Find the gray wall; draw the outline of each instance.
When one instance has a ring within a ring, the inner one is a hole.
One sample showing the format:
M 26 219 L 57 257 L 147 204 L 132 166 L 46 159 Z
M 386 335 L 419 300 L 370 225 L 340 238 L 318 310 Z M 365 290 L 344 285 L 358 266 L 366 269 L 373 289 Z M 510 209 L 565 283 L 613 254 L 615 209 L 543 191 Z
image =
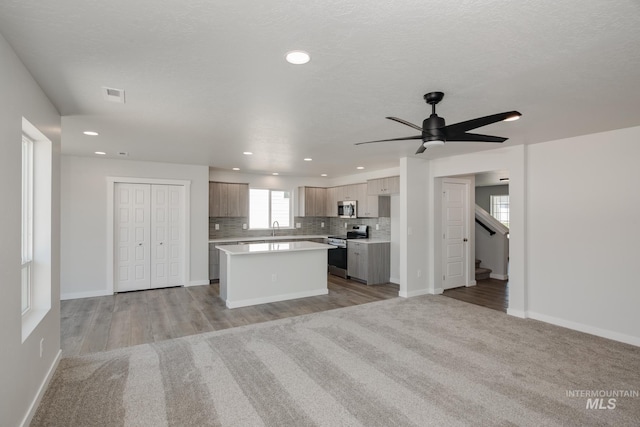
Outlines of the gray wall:
M 0 283 L 2 287 L 2 296 L 0 300 L 0 341 L 1 345 L 0 382 L 0 426 L 19 426 L 24 421 L 28 424 L 29 409 L 57 359 L 60 350 L 59 259 L 58 249 L 60 242 L 59 212 L 60 170 L 59 160 L 61 124 L 60 115 L 2 36 L 0 36 L 0 144 L 2 151 L 0 162 L 0 233 L 3 242 L 0 248 Z M 51 186 L 51 231 L 50 276 L 40 279 L 51 284 L 51 308 L 26 340 L 22 341 L 21 291 L 20 287 L 21 279 L 21 137 L 23 116 L 52 143 Z M 42 339 L 44 351 L 40 357 L 40 343 Z
M 490 213 L 490 195 L 509 195 L 509 185 L 495 185 L 495 186 L 491 186 L 475 187 L 475 194 L 476 204 L 483 208 L 486 211 Z

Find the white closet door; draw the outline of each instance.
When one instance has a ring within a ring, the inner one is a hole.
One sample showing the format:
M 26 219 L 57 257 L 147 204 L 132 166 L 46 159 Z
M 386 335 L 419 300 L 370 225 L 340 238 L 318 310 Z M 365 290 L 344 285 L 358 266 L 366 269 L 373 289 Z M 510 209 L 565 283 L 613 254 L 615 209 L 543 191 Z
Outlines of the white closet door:
M 182 285 L 183 244 L 182 227 L 183 186 L 165 185 L 151 185 L 151 210 L 152 214 L 151 225 L 152 244 L 151 249 L 151 288 L 157 288 Z
M 146 184 L 115 183 L 115 223 L 116 258 L 117 292 L 147 289 L 150 287 L 150 185 Z

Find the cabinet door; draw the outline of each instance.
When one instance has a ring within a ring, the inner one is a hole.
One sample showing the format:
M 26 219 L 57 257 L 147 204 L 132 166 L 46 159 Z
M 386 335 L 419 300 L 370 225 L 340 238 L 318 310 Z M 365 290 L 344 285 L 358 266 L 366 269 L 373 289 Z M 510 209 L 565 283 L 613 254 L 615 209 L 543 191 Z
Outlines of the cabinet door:
M 357 189 L 355 185 L 346 185 L 341 187 L 342 189 L 342 196 L 343 196 L 342 200 L 350 201 L 355 200 L 356 200 L 357 194 L 356 195 Z
M 220 191 L 219 184 L 215 182 L 209 182 L 209 217 L 218 217 L 222 216 L 220 211 L 219 202 L 219 193 Z
M 367 191 L 368 195 L 377 195 L 381 194 L 382 184 L 383 179 L 372 179 L 367 182 Z
M 227 189 L 227 207 L 226 216 L 231 217 L 237 217 L 241 216 L 240 213 L 240 184 L 229 183 L 225 185 Z
M 325 188 L 318 187 L 314 189 L 315 193 L 315 207 L 314 216 L 321 217 L 325 216 L 326 209 L 326 199 L 327 189 Z
M 387 187 L 387 194 L 399 194 L 400 192 L 400 177 L 398 176 L 387 177 L 388 182 Z
M 237 184 L 239 189 L 238 193 L 239 201 L 238 212 L 240 217 L 249 217 L 249 184 Z
M 377 218 L 379 215 L 378 202 L 379 196 L 371 196 L 367 195 L 365 199 L 365 203 L 363 209 L 359 208 L 358 217 Z
M 336 187 L 326 188 L 326 208 L 325 215 L 328 217 L 337 217 L 337 192 Z
M 225 183 L 214 182 L 209 184 L 213 186 L 213 196 L 214 210 L 213 208 L 214 217 L 224 217 L 228 216 L 228 185 L 229 184 Z

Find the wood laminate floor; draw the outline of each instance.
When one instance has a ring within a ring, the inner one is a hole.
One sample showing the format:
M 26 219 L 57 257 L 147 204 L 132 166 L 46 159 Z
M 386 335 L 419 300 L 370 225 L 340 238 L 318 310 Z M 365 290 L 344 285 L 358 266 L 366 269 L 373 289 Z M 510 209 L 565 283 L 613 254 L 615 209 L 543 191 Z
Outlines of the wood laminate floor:
M 182 287 L 123 293 L 107 296 L 61 301 L 61 347 L 65 357 L 86 354 L 169 339 L 244 325 L 317 312 L 398 297 L 399 286 L 394 284 L 370 286 L 354 281 L 328 275 L 329 294 L 325 295 L 240 308 L 228 309 L 219 297 L 219 284 L 188 287 Z
M 443 295 L 449 297 L 466 302 L 505 312 L 507 311 L 508 305 L 508 281 L 495 279 L 488 279 L 484 280 L 478 280 L 476 286 L 468 287 L 462 287 L 445 290 Z

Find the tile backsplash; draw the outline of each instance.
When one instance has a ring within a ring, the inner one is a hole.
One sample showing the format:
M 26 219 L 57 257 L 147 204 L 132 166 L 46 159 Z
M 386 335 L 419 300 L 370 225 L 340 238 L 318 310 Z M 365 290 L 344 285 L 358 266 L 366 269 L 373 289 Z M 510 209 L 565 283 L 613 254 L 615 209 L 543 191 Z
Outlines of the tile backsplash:
M 282 229 L 276 231 L 276 235 L 280 236 L 299 235 L 346 235 L 347 230 L 354 225 L 369 225 L 369 234 L 370 238 L 390 239 L 390 218 L 386 217 L 374 218 L 368 218 L 348 219 L 329 217 L 294 217 L 294 225 L 299 222 L 302 227 L 293 229 Z M 243 229 L 243 224 L 248 224 L 248 217 L 209 217 L 209 239 L 260 237 L 272 236 L 272 230 L 255 230 Z M 218 224 L 219 230 L 215 230 L 215 224 Z M 379 230 L 375 230 L 378 223 Z

